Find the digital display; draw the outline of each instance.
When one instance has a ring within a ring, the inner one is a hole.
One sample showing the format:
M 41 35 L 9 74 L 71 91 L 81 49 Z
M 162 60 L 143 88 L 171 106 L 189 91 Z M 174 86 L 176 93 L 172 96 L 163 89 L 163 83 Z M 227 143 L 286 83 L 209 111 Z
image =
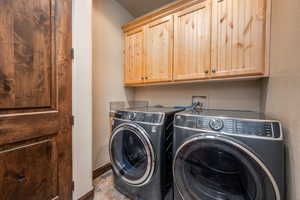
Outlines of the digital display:
M 272 131 L 272 125 L 271 123 L 261 122 L 240 121 L 236 121 L 236 132 L 239 134 L 253 135 L 258 136 L 271 137 L 273 136 Z

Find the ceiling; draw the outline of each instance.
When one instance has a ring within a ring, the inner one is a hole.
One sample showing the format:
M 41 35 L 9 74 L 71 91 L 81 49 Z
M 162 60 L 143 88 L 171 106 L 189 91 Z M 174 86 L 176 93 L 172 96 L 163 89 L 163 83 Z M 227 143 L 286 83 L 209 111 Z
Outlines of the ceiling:
M 117 1 L 125 8 L 135 17 L 139 17 L 148 13 L 165 5 L 174 1 L 176 0 L 115 0 Z

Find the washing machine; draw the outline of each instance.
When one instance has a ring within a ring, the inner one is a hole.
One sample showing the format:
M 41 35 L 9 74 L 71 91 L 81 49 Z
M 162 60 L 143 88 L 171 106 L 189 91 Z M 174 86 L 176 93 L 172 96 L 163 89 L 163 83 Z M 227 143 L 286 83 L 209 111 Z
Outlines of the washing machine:
M 176 114 L 174 124 L 174 154 L 173 161 L 174 195 L 174 200 L 285 200 L 285 178 L 284 145 L 282 129 L 279 121 L 267 119 L 263 114 L 244 111 L 208 110 L 189 110 Z
M 134 108 L 116 111 L 112 126 L 112 134 L 109 147 L 111 162 L 113 167 L 114 185 L 117 190 L 128 197 L 133 200 L 152 200 L 173 199 L 172 185 L 172 154 L 173 128 L 174 114 L 183 110 L 163 107 L 146 107 L 142 108 Z

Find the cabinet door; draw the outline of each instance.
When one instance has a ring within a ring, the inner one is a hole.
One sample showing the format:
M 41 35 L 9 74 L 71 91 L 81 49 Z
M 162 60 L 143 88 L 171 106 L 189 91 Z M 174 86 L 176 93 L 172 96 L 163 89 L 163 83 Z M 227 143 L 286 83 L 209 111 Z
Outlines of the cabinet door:
M 213 15 L 212 30 L 212 76 L 217 77 L 226 77 L 246 75 L 262 75 L 265 71 L 265 30 L 266 14 L 265 9 L 266 7 L 265 0 L 213 0 L 212 17 Z
M 145 82 L 161 82 L 168 81 L 172 80 L 173 56 L 173 16 L 168 16 L 158 20 L 146 25 L 145 32 L 146 30 L 145 49 Z
M 56 143 L 54 140 L 50 139 L 20 146 L 16 146 L 8 149 L 0 150 L 0 195 L 2 200 L 28 200 L 37 199 L 51 200 L 57 198 L 57 166 L 57 160 Z
M 125 82 L 125 84 L 132 84 L 143 83 L 143 73 L 144 57 L 143 53 L 144 43 L 144 30 L 143 28 L 139 28 L 125 34 L 125 67 L 124 71 L 125 77 L 124 76 Z
M 203 79 L 208 78 L 210 69 L 210 58 L 211 18 L 211 0 L 207 0 L 191 7 L 185 9 L 175 14 L 174 19 L 174 32 L 175 36 L 174 47 L 174 54 L 175 58 L 174 69 L 174 79 L 177 80 Z
M 72 0 L 0 0 L 0 200 L 51 200 L 55 199 L 64 200 L 72 199 L 72 63 L 72 59 L 70 55 L 72 44 L 72 12 Z M 35 144 L 36 139 L 48 141 L 39 144 Z M 29 146 L 19 146 L 19 144 L 27 144 L 30 140 Z M 52 138 L 50 142 L 46 139 Z

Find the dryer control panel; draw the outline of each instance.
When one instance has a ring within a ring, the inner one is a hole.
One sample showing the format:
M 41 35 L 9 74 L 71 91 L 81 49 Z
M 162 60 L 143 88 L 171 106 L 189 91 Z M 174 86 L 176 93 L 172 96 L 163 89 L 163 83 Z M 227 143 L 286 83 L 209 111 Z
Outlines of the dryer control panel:
M 238 119 L 222 117 L 197 117 L 193 116 L 177 115 L 175 118 L 175 126 L 186 128 L 196 129 L 198 130 L 212 132 L 210 131 L 228 134 L 240 135 L 249 136 L 253 136 L 271 138 L 281 138 L 281 128 L 280 122 L 276 121 L 261 120 L 245 119 Z
M 128 121 L 140 122 L 144 123 L 155 124 L 161 124 L 163 120 L 163 116 L 165 115 L 158 113 L 153 113 L 147 112 L 149 113 L 141 112 L 137 112 L 123 111 L 119 111 L 114 114 L 115 118 Z

